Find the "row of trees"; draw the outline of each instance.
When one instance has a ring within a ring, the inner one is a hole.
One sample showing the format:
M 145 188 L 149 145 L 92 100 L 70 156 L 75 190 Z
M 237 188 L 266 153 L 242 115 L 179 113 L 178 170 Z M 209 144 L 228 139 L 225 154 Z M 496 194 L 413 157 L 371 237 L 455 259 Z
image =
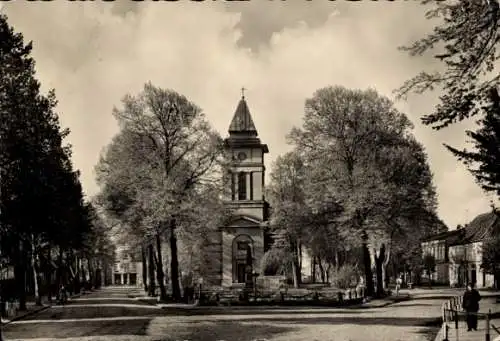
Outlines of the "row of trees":
M 55 286 L 72 282 L 79 283 L 83 277 L 92 277 L 102 259 L 112 258 L 113 250 L 106 236 L 106 227 L 90 203 L 85 202 L 78 172 L 72 167 L 70 146 L 64 144 L 63 140 L 70 132 L 66 129 L 61 129 L 55 108 L 57 104 L 53 90 L 46 95 L 40 92 L 40 84 L 35 77 L 35 63 L 31 55 L 32 45 L 24 43 L 22 35 L 16 32 L 9 26 L 6 15 L 0 15 L 0 250 L 2 271 L 13 265 L 15 281 L 15 293 L 9 292 L 8 286 L 4 280 L 2 294 L 4 299 L 13 299 L 8 295 L 13 294 L 19 299 L 21 310 L 26 308 L 27 289 L 36 296 L 37 303 L 41 304 L 41 295 L 45 293 L 50 298 Z
M 306 101 L 303 125 L 290 131 L 288 138 L 294 149 L 276 160 L 271 177 L 269 192 L 272 210 L 271 227 L 278 240 L 265 258 L 267 266 L 277 271 L 276 263 L 280 263 L 282 271 L 289 267 L 296 286 L 300 285 L 301 272 L 300 259 L 301 249 L 306 248 L 319 268 L 323 280 L 328 280 L 329 273 L 338 275 L 353 267 L 363 270 L 369 294 L 374 293 L 373 270 L 376 278 L 376 292 L 381 293 L 387 281 L 386 273 L 389 263 L 392 270 L 402 272 L 422 265 L 420 242 L 423 237 L 447 229 L 436 216 L 436 197 L 431 174 L 423 147 L 411 134 L 412 125 L 406 116 L 396 110 L 390 100 L 373 91 L 350 90 L 342 87 L 327 87 L 317 91 L 314 96 Z

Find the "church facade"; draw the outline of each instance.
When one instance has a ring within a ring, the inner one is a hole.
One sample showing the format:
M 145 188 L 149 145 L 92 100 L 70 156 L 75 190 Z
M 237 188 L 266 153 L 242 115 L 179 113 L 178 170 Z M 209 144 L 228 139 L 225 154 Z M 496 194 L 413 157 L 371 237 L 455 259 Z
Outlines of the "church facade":
M 269 151 L 267 145 L 262 143 L 259 137 L 244 95 L 239 102 L 229 127 L 229 135 L 224 141 L 227 166 L 225 173 L 227 188 L 224 199 L 225 204 L 230 209 L 231 217 L 225 226 L 221 226 L 212 239 L 210 246 L 211 250 L 210 255 L 217 260 L 211 268 L 210 274 L 207 279 L 209 285 L 228 287 L 243 287 L 251 284 L 254 278 L 260 271 L 260 264 L 268 243 L 267 226 L 268 204 L 265 199 L 265 156 Z

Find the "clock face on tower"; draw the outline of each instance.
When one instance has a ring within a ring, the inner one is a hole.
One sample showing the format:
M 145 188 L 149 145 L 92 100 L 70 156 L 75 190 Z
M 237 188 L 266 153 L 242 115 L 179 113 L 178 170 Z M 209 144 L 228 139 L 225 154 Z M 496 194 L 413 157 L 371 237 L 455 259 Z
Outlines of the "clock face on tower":
M 247 156 L 246 155 L 244 152 L 240 152 L 239 154 L 238 152 L 238 159 L 241 161 L 245 160 Z

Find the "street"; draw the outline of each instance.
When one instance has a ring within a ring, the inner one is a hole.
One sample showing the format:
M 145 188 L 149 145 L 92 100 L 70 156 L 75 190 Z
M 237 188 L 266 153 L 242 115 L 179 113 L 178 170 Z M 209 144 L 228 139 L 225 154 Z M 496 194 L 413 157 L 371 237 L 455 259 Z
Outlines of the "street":
M 289 341 L 321 340 L 350 341 L 380 340 L 403 341 L 423 341 L 432 340 L 439 327 L 440 306 L 443 300 L 441 297 L 423 296 L 412 300 L 378 308 L 275 308 L 228 308 L 177 309 L 166 307 L 162 308 L 144 303 L 128 297 L 128 293 L 138 289 L 110 287 L 72 300 L 65 306 L 54 306 L 31 316 L 4 326 L 4 339 L 9 340 L 52 340 L 57 339 L 68 340 L 139 341 L 146 340 L 169 341 L 252 341 L 256 340 Z

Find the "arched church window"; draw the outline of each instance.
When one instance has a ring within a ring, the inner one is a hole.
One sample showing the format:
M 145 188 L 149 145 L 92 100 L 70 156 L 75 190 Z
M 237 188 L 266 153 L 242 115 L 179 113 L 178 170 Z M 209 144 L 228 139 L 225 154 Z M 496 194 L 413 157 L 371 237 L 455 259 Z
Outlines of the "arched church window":
M 246 175 L 244 172 L 240 172 L 238 175 L 238 200 L 246 200 L 247 196 L 246 194 L 247 192 Z

